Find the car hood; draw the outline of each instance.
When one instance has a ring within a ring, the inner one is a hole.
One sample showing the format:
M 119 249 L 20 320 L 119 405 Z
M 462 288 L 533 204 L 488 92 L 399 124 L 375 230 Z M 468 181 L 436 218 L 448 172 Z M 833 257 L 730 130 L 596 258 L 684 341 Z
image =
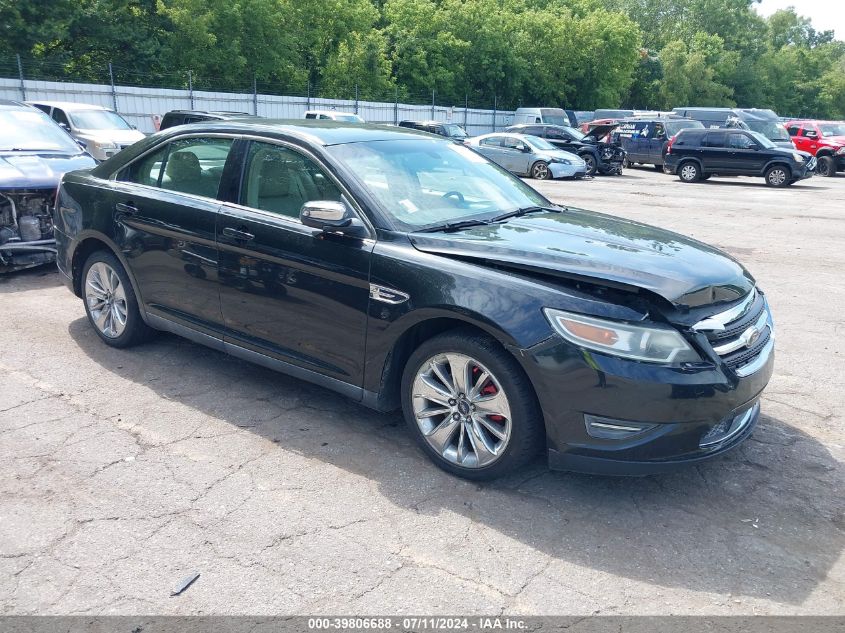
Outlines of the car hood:
M 791 139 L 770 139 L 772 143 L 774 143 L 778 148 L 787 149 L 795 149 L 795 145 Z
M 824 137 L 818 140 L 827 144 L 845 145 L 845 136 L 831 136 L 827 137 Z
M 719 250 L 687 237 L 646 225 L 580 209 L 569 209 L 562 213 L 532 214 L 503 223 L 481 226 L 453 233 L 413 233 L 409 236 L 413 245 L 420 251 L 572 279 L 619 286 L 630 290 L 643 289 L 658 295 L 678 308 L 684 309 L 737 300 L 747 294 L 754 287 L 754 279 L 738 262 Z
M 621 124 L 617 122 L 615 123 L 611 123 L 591 125 L 586 133 L 585 139 L 590 138 L 597 140 L 603 138 Z
M 584 162 L 578 155 L 562 150 L 542 150 L 535 152 L 535 155 L 541 158 L 554 158 L 565 159 L 576 162 Z
M 145 138 L 144 134 L 137 130 L 97 130 L 79 129 L 75 135 L 79 138 L 86 141 L 92 141 L 96 143 L 115 143 L 121 145 L 128 145 Z
M 0 153 L 0 189 L 43 188 L 55 188 L 63 174 L 70 171 L 93 167 L 97 164 L 92 157 L 84 153 L 73 155 L 58 153 L 51 154 L 47 153 L 16 152 L 14 153 Z

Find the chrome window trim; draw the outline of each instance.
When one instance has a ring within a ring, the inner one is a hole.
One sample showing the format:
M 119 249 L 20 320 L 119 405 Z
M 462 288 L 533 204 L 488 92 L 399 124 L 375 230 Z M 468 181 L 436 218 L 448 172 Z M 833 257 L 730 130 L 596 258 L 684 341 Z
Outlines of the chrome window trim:
M 723 331 L 728 324 L 740 318 L 747 312 L 758 296 L 758 292 L 756 286 L 743 301 L 739 305 L 720 313 L 705 318 L 693 325 L 692 329 L 696 331 Z
M 305 155 L 320 167 L 321 171 L 334 182 L 353 211 L 364 224 L 370 234 L 369 239 L 374 240 L 376 233 L 375 228 L 357 201 L 346 186 L 329 171 L 324 168 L 324 162 L 311 151 L 288 141 L 251 134 L 214 132 L 210 133 L 191 132 L 170 137 L 155 145 L 125 164 L 109 176 L 108 180 L 115 182 L 155 191 L 164 191 L 191 199 L 214 202 L 224 207 L 231 207 L 256 213 L 271 218 L 280 218 L 294 225 L 304 226 L 298 219 L 232 202 L 224 201 L 214 198 L 155 187 L 134 182 L 117 180 L 117 175 L 138 161 L 160 149 L 166 144 L 188 138 L 229 138 L 234 141 L 241 140 L 246 140 L 278 145 L 301 153 Z

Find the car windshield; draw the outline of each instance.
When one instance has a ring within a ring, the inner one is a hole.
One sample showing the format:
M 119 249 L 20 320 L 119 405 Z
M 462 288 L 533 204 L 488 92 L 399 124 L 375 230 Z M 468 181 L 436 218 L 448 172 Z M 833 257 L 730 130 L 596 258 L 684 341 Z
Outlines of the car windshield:
M 575 139 L 579 141 L 584 139 L 586 135 L 581 132 L 581 131 L 566 125 L 561 127 L 563 127 L 566 134 Z
M 549 206 L 549 201 L 518 179 L 466 146 L 445 140 L 409 139 L 342 144 L 329 147 L 328 151 L 349 169 L 360 184 L 367 189 L 400 229 L 412 231 L 447 223 L 472 219 L 486 220 L 502 213 L 532 206 Z
M 527 135 L 522 138 L 533 148 L 541 151 L 556 150 L 559 149 L 549 142 L 542 138 L 535 136 Z
M 667 121 L 665 125 L 669 136 L 675 135 L 683 129 L 701 128 L 705 127 L 700 122 L 689 120 L 687 121 Z
M 95 110 L 93 109 L 68 112 L 75 127 L 79 129 L 104 130 L 127 130 L 132 129 L 130 124 L 118 114 L 114 112 L 106 110 Z
M 744 121 L 752 131 L 757 132 L 763 135 L 767 138 L 773 141 L 788 141 L 791 139 L 785 127 L 782 123 L 775 121 Z
M 37 110 L 29 108 L 0 110 L 0 128 L 3 132 L 0 142 L 0 150 L 43 151 L 52 151 L 69 154 L 78 154 L 82 152 L 78 144 L 63 130 L 54 123 L 49 117 Z
M 771 149 L 777 147 L 771 140 L 764 135 L 758 132 L 752 131 L 747 132 L 756 139 L 761 146 L 767 149 Z
M 460 126 L 456 124 L 445 124 L 444 126 L 447 136 L 454 138 L 466 138 L 469 136 L 464 129 Z
M 824 137 L 837 136 L 845 136 L 845 123 L 822 123 L 818 125 L 821 133 Z

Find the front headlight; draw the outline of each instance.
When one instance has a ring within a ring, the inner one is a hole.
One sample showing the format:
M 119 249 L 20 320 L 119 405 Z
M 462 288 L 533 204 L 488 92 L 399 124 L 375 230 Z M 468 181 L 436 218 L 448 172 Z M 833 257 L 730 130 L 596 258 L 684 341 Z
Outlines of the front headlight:
M 563 158 L 555 157 L 551 159 L 551 162 L 568 165 L 572 164 L 570 160 Z
M 683 362 L 698 362 L 702 359 L 678 331 L 672 328 L 655 324 L 644 326 L 607 320 L 546 308 L 544 312 L 555 331 L 568 341 L 578 346 L 615 356 L 641 361 L 666 364 L 675 364 Z
M 115 143 L 109 142 L 91 142 L 89 145 L 93 146 L 102 150 L 111 150 L 118 149 L 118 147 Z
M 804 157 L 800 154 L 794 151 L 792 155 L 796 163 L 803 163 L 804 161 Z

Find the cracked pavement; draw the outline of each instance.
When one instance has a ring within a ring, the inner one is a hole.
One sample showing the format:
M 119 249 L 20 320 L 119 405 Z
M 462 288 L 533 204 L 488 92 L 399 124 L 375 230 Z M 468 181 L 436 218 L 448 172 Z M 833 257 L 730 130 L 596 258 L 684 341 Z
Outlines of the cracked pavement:
M 377 414 L 330 392 L 168 335 L 125 352 L 104 346 L 89 327 L 81 306 L 50 268 L 0 278 L 0 468 L 0 602 L 3 614 L 519 614 L 845 614 L 845 496 L 843 410 L 845 395 L 844 330 L 845 178 L 816 178 L 783 191 L 768 189 L 755 179 L 714 179 L 707 184 L 685 185 L 669 176 L 632 168 L 622 177 L 579 182 L 532 183 L 557 201 L 616 214 L 677 230 L 724 248 L 746 264 L 769 295 L 778 328 L 777 370 L 763 400 L 763 419 L 751 439 L 727 457 L 669 475 L 637 479 L 614 479 L 548 472 L 541 460 L 513 477 L 482 485 L 457 480 L 436 469 L 414 446 L 398 414 Z M 176 582 L 195 570 L 202 575 L 182 595 L 169 596 Z

